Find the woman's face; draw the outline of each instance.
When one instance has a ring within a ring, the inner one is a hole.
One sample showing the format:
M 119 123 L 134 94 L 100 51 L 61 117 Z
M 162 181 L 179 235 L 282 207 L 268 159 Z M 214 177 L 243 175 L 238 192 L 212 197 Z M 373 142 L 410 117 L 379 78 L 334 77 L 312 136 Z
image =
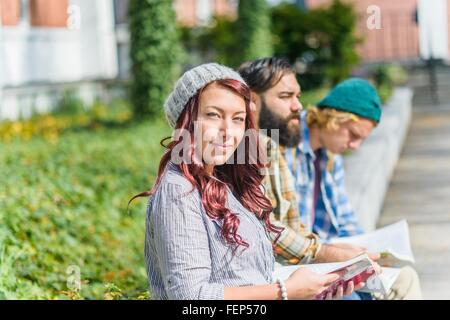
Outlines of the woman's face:
M 216 83 L 212 83 L 204 89 L 199 99 L 198 121 L 197 125 L 201 131 L 201 148 L 203 161 L 208 166 L 213 166 L 225 164 L 237 148 L 243 137 L 245 132 L 246 115 L 246 107 L 245 100 L 240 96 L 229 89 L 219 85 Z

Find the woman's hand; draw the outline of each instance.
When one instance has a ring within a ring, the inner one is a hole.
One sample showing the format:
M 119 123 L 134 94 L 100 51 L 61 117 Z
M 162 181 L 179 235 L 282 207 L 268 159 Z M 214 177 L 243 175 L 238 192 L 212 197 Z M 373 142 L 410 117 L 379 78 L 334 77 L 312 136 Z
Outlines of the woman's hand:
M 317 295 L 318 295 L 327 289 L 331 284 L 339 279 L 339 275 L 334 273 L 323 275 L 318 274 L 311 271 L 309 269 L 301 267 L 293 273 L 285 282 L 289 299 L 315 299 Z M 362 289 L 365 285 L 365 283 L 360 283 L 355 286 L 353 281 L 349 281 L 345 291 L 342 285 L 337 288 L 337 291 L 333 297 L 331 292 L 327 295 L 326 299 L 333 299 L 337 300 L 341 299 L 345 296 L 350 296 L 355 291 Z
M 343 286 L 342 285 L 337 288 L 337 291 L 334 297 L 333 297 L 331 292 L 327 294 L 326 299 L 327 300 L 340 300 L 345 296 L 349 296 L 355 291 L 362 289 L 365 285 L 364 281 L 360 283 L 355 287 L 353 281 L 349 281 L 351 282 L 348 282 L 347 287 L 344 294 Z
M 313 299 L 319 294 L 325 290 L 335 281 L 339 279 L 339 275 L 335 274 L 330 274 L 322 275 L 315 273 L 304 267 L 301 267 L 295 271 L 285 282 L 286 287 L 289 299 Z

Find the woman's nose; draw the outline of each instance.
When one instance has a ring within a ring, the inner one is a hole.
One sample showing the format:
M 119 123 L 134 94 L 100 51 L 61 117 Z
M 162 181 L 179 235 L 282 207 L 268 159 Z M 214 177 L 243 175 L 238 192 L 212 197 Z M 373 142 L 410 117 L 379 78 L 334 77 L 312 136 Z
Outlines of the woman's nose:
M 219 127 L 219 131 L 222 133 L 226 133 L 226 132 L 230 126 L 230 125 L 229 121 L 225 118 L 223 118 L 220 122 Z
M 225 139 L 231 136 L 232 125 L 232 121 L 231 120 L 223 119 L 220 124 L 219 127 L 219 136 L 225 138 Z

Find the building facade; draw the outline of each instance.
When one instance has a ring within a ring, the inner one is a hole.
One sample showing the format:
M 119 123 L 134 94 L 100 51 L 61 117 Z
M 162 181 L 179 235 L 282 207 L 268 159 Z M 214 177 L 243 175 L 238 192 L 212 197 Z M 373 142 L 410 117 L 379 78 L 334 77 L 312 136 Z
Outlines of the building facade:
M 55 104 L 59 91 L 63 91 L 76 82 L 85 81 L 82 97 L 88 100 L 93 99 L 96 89 L 87 82 L 102 79 L 114 79 L 118 74 L 113 4 L 111 0 L 0 0 L 1 9 L 0 50 L 0 118 L 16 119 L 21 116 L 25 117 L 34 112 L 46 111 Z
M 47 111 L 55 102 L 60 93 L 72 88 L 76 89 L 84 100 L 89 102 L 97 97 L 105 82 L 129 78 L 129 37 L 127 23 L 128 0 L 0 0 L 0 119 L 8 118 L 13 119 L 36 112 Z M 365 41 L 357 48 L 364 62 L 393 61 L 412 61 L 430 57 L 450 60 L 450 0 L 344 0 L 354 4 L 358 17 L 358 32 Z M 179 23 L 186 26 L 203 25 L 215 15 L 224 15 L 236 17 L 238 0 L 174 0 L 173 4 Z M 332 0 L 290 0 L 306 10 L 331 4 Z M 375 14 L 381 18 L 378 28 L 369 27 Z M 281 0 L 267 0 L 272 6 Z
M 403 0 L 399 1 L 385 0 L 344 0 L 353 4 L 359 19 L 358 33 L 365 41 L 357 48 L 364 62 L 411 60 L 433 57 L 450 61 L 450 0 Z M 306 8 L 314 8 L 329 5 L 333 0 L 305 0 Z M 372 18 L 379 14 L 380 21 L 379 28 L 372 28 Z
M 74 89 L 88 103 L 97 97 L 105 81 L 127 78 L 129 67 L 128 49 L 129 45 L 129 37 L 127 27 L 127 18 L 128 0 L 0 0 L 0 119 L 16 119 L 22 116 L 26 117 L 33 112 L 45 112 L 54 105 L 63 92 Z M 214 15 L 235 15 L 237 6 L 237 0 L 173 0 L 179 23 L 188 26 L 198 25 L 207 21 Z

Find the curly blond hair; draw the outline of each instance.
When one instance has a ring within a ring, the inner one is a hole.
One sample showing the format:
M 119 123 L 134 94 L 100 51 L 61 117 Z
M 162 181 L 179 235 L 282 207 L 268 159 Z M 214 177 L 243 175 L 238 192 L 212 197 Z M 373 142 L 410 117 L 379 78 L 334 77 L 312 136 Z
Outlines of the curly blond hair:
M 308 127 L 316 126 L 320 128 L 325 128 L 332 131 L 338 130 L 341 124 L 350 120 L 352 120 L 356 122 L 359 121 L 359 117 L 357 115 L 350 113 L 341 111 L 331 108 L 322 108 L 320 109 L 314 106 L 310 106 L 307 111 L 306 120 Z

